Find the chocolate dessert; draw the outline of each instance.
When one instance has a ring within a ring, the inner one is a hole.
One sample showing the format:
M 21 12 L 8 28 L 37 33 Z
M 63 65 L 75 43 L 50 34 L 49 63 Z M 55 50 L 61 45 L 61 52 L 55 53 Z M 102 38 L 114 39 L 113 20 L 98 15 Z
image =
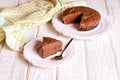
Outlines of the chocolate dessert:
M 43 37 L 43 41 L 41 45 L 39 46 L 38 51 L 38 52 L 42 58 L 45 58 L 56 53 L 61 51 L 62 49 L 62 41 L 58 40 L 48 37 Z
M 101 16 L 100 16 L 99 12 L 93 9 L 88 7 L 78 6 L 79 7 L 74 7 L 66 9 L 63 13 L 63 23 L 66 24 L 78 22 L 80 23 L 80 26 L 77 26 L 77 28 L 79 31 L 83 31 L 90 30 L 94 28 L 99 24 Z

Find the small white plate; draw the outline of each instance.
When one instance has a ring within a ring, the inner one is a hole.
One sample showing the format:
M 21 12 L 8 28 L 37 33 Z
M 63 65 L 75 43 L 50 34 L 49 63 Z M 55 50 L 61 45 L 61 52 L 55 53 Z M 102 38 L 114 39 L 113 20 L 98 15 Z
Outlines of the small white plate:
M 75 50 L 73 41 L 72 41 L 64 52 L 63 55 L 63 59 L 59 60 L 51 60 L 53 57 L 58 55 L 62 52 L 59 52 L 55 54 L 44 59 L 40 57 L 40 56 L 36 50 L 35 46 L 36 48 L 36 42 L 38 42 L 42 40 L 39 38 L 35 38 L 37 39 L 34 39 L 29 42 L 24 46 L 23 54 L 25 58 L 25 59 L 34 65 L 40 67 L 49 68 L 53 67 L 58 66 L 71 60 L 72 58 L 75 54 Z
M 62 20 L 62 12 L 58 12 L 60 13 L 57 13 L 54 17 L 52 21 L 53 26 L 56 30 L 64 35 L 71 37 L 69 38 L 82 39 L 92 39 L 101 35 L 106 32 L 108 32 L 111 27 L 110 26 L 110 22 L 106 16 L 101 15 L 101 20 L 98 26 L 95 28 L 91 30 L 87 31 L 79 31 L 76 29 L 74 29 L 76 28 L 72 26 L 77 26 L 80 24 L 64 24 Z

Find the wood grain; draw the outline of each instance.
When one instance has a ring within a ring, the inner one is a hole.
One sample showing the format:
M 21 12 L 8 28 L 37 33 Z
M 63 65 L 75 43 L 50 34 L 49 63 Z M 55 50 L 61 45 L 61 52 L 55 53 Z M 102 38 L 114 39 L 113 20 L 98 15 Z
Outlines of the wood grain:
M 114 53 L 111 48 L 110 45 L 111 47 L 111 42 L 109 40 L 109 36 L 108 36 L 109 34 L 106 35 L 98 39 L 90 40 L 91 41 L 87 40 L 85 41 L 87 56 L 88 73 L 89 80 L 111 80 L 115 79 L 113 80 L 118 80 L 118 76 L 117 74 L 116 67 L 114 59 L 115 57 L 114 58 Z M 101 15 L 107 15 L 108 17 L 108 9 L 106 4 L 104 0 L 102 0 L 99 2 L 95 0 L 88 0 L 89 6 L 90 6 L 98 10 L 99 12 L 100 10 Z
M 21 54 L 18 55 L 18 53 L 12 51 L 6 46 L 8 45 L 4 45 L 4 47 L 1 51 L 0 56 L 0 65 L 1 63 L 0 68 L 0 79 L 3 80 L 25 80 L 26 76 L 27 68 L 27 63 L 23 58 Z
M 109 34 L 109 39 L 111 44 L 111 48 L 114 53 L 115 64 L 117 73 L 118 73 L 118 80 L 120 79 L 120 41 L 119 43 L 120 40 L 120 36 L 119 38 L 120 32 L 119 28 L 120 29 L 119 25 L 120 25 L 119 23 L 120 19 L 118 16 L 120 16 L 120 8 L 119 10 L 120 6 L 120 1 L 118 0 L 112 2 L 108 0 L 105 0 L 106 5 L 108 13 L 109 16 L 112 22 L 112 26 L 111 24 L 112 27 L 110 36 Z
M 75 40 L 74 39 L 74 43 L 76 47 L 74 47 L 76 50 L 75 54 L 76 52 L 76 54 L 72 60 L 66 64 L 65 65 L 61 65 L 61 66 L 57 68 L 57 74 L 58 72 L 57 76 L 57 80 L 70 80 L 74 79 L 75 80 L 80 80 L 78 79 L 83 80 L 87 80 L 87 76 L 86 65 L 85 61 L 86 63 L 85 57 L 84 42 L 85 41 Z
M 109 34 L 103 36 L 99 38 L 91 40 L 74 40 L 73 44 L 74 43 L 76 47 L 74 47 L 76 50 L 76 54 L 72 60 L 65 64 L 61 65 L 62 66 L 46 69 L 48 68 L 36 67 L 34 66 L 24 59 L 23 55 L 18 53 L 14 52 L 7 47 L 7 45 L 2 42 L 0 44 L 0 80 L 120 80 L 120 36 L 119 38 L 120 32 L 120 23 L 119 25 L 120 17 L 120 1 L 118 0 L 86 0 L 88 6 L 93 8 L 97 10 L 103 15 L 107 15 L 111 21 L 112 25 L 111 23 L 112 28 Z M 56 31 L 52 26 L 52 24 L 49 23 L 41 25 L 38 28 L 37 25 L 34 29 L 30 30 L 29 34 L 33 35 L 32 36 L 27 38 L 28 40 L 28 42 L 31 38 L 40 37 L 43 35 L 45 36 L 56 37 L 64 40 L 64 47 L 67 42 L 71 39 L 65 36 L 64 36 Z M 7 7 L 12 7 L 29 1 L 31 0 L 0 0 L 0 8 Z
M 16 6 L 18 5 L 18 0 L 0 0 L 0 8 L 3 8 Z

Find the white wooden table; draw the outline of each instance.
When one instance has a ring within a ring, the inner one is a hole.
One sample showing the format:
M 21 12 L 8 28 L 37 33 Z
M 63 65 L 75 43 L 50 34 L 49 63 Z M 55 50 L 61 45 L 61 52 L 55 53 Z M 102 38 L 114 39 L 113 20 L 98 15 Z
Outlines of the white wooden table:
M 24 59 L 22 54 L 19 54 L 10 50 L 6 45 L 5 42 L 1 42 L 0 45 L 0 80 L 120 80 L 120 21 L 120 0 L 85 0 L 87 1 L 87 5 L 95 9 L 96 9 L 104 14 L 108 15 L 110 20 L 112 20 L 112 25 L 111 23 L 112 28 L 110 32 L 111 33 L 103 36 L 103 37 L 95 39 L 89 40 L 77 40 L 79 45 L 77 53 L 74 59 L 67 63 L 58 67 L 50 68 L 52 69 L 47 69 L 39 67 L 36 67 L 32 65 Z M 3 7 L 8 6 L 6 7 L 13 6 L 18 5 L 18 4 L 26 2 L 28 0 L 0 0 L 0 7 Z M 47 29 L 44 31 L 48 32 L 52 35 L 53 35 L 65 38 L 67 40 L 68 40 L 66 37 L 56 32 L 53 28 L 51 29 L 48 28 L 50 27 L 44 27 Z M 38 32 L 37 36 L 40 36 L 40 31 L 36 29 L 38 29 L 38 27 L 36 27 L 30 31 L 36 31 L 36 33 Z M 36 36 L 35 34 L 34 39 Z

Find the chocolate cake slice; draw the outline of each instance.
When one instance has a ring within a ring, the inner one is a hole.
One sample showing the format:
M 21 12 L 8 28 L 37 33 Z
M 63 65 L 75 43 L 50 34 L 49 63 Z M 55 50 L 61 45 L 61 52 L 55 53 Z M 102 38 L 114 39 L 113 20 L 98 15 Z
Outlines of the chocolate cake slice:
M 62 41 L 58 40 L 48 37 L 43 37 L 43 41 L 41 46 L 38 48 L 38 52 L 42 58 L 45 58 L 54 54 L 61 51 L 62 49 Z

